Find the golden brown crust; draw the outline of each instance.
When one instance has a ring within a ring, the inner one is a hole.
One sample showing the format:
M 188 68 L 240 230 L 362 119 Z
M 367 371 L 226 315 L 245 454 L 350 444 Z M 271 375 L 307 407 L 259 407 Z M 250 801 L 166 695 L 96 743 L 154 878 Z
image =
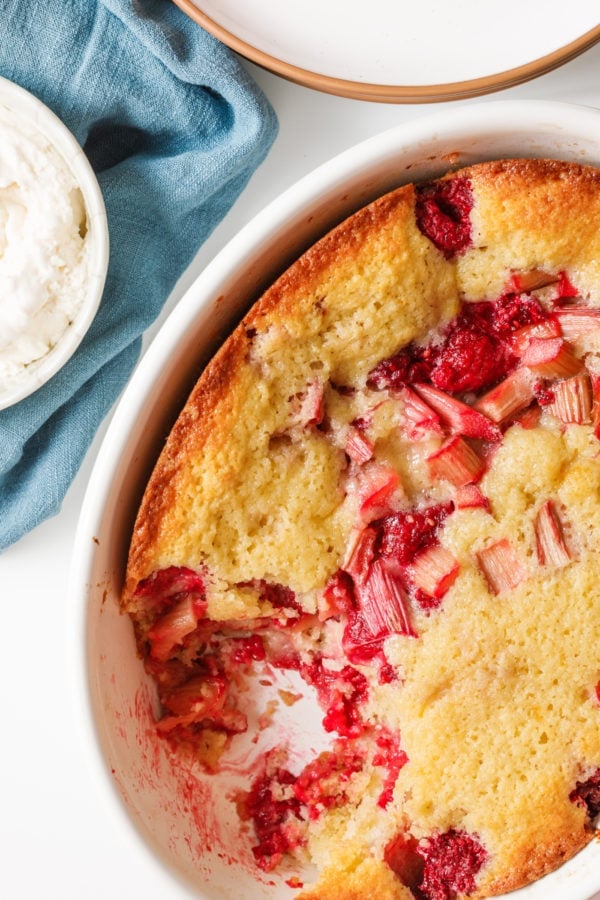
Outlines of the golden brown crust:
M 298 900 L 364 900 L 369 897 L 379 900 L 413 900 L 413 893 L 396 878 L 389 867 L 380 861 L 368 858 L 358 862 L 353 869 L 344 869 L 337 867 L 323 873 L 317 885 L 301 892 L 298 896 Z
M 131 594 L 140 580 L 150 575 L 155 566 L 155 547 L 160 545 L 162 524 L 168 510 L 173 509 L 177 503 L 177 474 L 187 463 L 191 453 L 201 453 L 203 445 L 218 424 L 214 410 L 232 393 L 235 375 L 248 350 L 250 342 L 245 327 L 240 325 L 210 361 L 193 390 L 171 431 L 145 491 L 135 523 L 131 544 L 124 590 L 124 596 Z
M 524 271 L 540 268 L 552 272 L 561 268 L 571 273 L 585 295 L 594 290 L 600 277 L 600 238 L 597 223 L 600 215 L 599 178 L 598 169 L 552 160 L 503 160 L 465 170 L 465 175 L 472 178 L 475 200 L 473 220 L 475 246 L 456 261 L 464 295 L 469 299 L 482 299 L 486 290 L 496 297 L 501 290 L 507 268 Z
M 419 235 L 414 224 L 414 188 L 409 185 L 381 198 L 358 212 L 320 240 L 281 276 L 256 304 L 211 361 L 190 396 L 168 439 L 147 487 L 135 524 L 127 569 L 124 597 L 129 598 L 137 583 L 164 564 L 166 555 L 173 555 L 175 536 L 186 525 L 174 512 L 187 491 L 181 479 L 193 459 L 199 457 L 209 445 L 213 448 L 231 441 L 231 429 L 249 395 L 246 379 L 256 377 L 249 359 L 257 334 L 263 334 L 275 325 L 290 341 L 301 339 L 303 331 L 313 332 L 318 340 L 322 317 L 321 306 L 337 289 L 339 301 L 340 283 L 357 281 L 367 266 L 380 256 L 386 263 L 392 254 L 397 254 L 398 260 L 388 276 L 388 282 L 398 275 L 401 262 L 409 265 L 415 237 L 419 251 L 432 257 L 431 266 L 451 270 L 431 245 Z M 406 333 L 410 337 L 416 328 L 420 330 L 433 324 L 432 310 L 424 321 L 416 307 Z M 393 335 L 387 342 L 391 351 L 398 338 Z M 389 291 L 389 282 L 381 287 L 382 298 Z M 198 564 L 200 559 L 184 561 Z M 425 302 L 430 301 L 425 290 Z

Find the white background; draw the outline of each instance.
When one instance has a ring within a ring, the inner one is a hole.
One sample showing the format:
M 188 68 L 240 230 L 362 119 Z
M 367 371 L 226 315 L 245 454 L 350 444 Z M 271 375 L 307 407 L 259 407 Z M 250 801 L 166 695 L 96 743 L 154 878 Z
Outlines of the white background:
M 71 686 L 76 673 L 67 601 L 67 580 L 79 510 L 102 435 L 102 428 L 65 500 L 61 513 L 36 529 L 0 556 L 0 899 L 11 900 L 179 900 L 190 895 L 153 860 L 121 814 L 105 797 L 106 781 L 88 768 L 89 757 L 82 744 Z M 323 95 L 290 83 L 250 65 L 250 70 L 276 109 L 281 131 L 271 153 L 225 220 L 204 246 L 170 298 L 161 321 L 201 270 L 235 232 L 284 189 L 319 164 L 362 139 L 435 109 L 430 106 L 381 105 Z M 600 44 L 561 69 L 524 85 L 492 95 L 489 99 L 532 98 L 575 102 L 600 107 Z

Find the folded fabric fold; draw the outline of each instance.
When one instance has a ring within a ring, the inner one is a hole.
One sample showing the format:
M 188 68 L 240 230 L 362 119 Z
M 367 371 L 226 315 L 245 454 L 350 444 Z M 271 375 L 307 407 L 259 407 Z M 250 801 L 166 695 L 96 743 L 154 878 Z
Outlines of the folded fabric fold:
M 47 0 L 42 6 L 23 0 L 0 0 L 3 39 L 0 43 L 0 74 L 28 89 L 58 114 L 82 145 L 97 174 L 107 209 L 111 246 L 108 276 L 99 313 L 76 354 L 57 376 L 28 398 L 0 413 L 0 551 L 49 516 L 56 513 L 101 422 L 123 388 L 139 356 L 142 332 L 155 320 L 177 280 L 204 241 L 233 204 L 276 137 L 277 123 L 271 106 L 233 54 L 184 15 L 170 0 Z

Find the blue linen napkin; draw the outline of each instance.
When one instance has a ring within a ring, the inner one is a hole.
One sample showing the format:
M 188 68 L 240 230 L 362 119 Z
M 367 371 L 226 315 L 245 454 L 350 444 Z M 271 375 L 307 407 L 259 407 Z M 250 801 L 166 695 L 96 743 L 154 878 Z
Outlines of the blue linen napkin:
M 98 427 L 125 384 L 139 356 L 142 332 L 155 319 L 176 281 L 203 242 L 232 205 L 276 137 L 277 122 L 271 106 L 230 51 L 206 33 L 169 0 L 8 0 L 0 0 L 0 74 L 30 90 L 59 115 L 81 143 L 97 174 L 107 208 L 111 248 L 108 276 L 99 314 L 75 356 L 46 386 L 11 408 L 0 412 L 0 551 L 57 511 Z

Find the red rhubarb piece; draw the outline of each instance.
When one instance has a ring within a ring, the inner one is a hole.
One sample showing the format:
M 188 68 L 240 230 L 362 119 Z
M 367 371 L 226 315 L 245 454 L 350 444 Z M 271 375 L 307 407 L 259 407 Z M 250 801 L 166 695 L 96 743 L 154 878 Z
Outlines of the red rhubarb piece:
M 557 287 L 555 299 L 556 301 L 569 300 L 580 297 L 580 293 L 577 287 L 573 285 L 565 271 L 561 271 L 559 274 L 559 281 Z
M 553 399 L 545 408 L 562 422 L 566 424 L 587 424 L 591 422 L 593 401 L 592 386 L 587 371 L 575 376 L 553 384 L 552 389 Z
M 592 392 L 592 423 L 595 436 L 600 440 L 600 366 L 596 366 L 592 367 L 588 361 L 588 370 L 590 377 Z
M 552 315 L 541 321 L 527 325 L 513 332 L 508 338 L 509 345 L 516 356 L 522 356 L 533 338 L 540 339 L 560 338 L 562 335 L 562 330 L 559 322 L 556 316 Z
M 560 278 L 559 274 L 548 273 L 541 269 L 532 269 L 526 272 L 514 272 L 511 277 L 511 288 L 516 292 L 530 292 L 559 282 Z
M 448 550 L 440 545 L 435 545 L 417 556 L 410 567 L 410 574 L 416 586 L 435 599 L 441 599 L 453 584 L 459 574 L 460 566 L 458 562 Z
M 538 404 L 532 404 L 531 406 L 520 412 L 513 418 L 513 423 L 520 425 L 523 429 L 530 430 L 536 428 L 539 424 L 542 410 Z
M 458 434 L 469 437 L 490 441 L 500 440 L 502 436 L 500 429 L 483 413 L 430 385 L 422 384 L 414 384 L 414 389 L 417 393 L 439 416 L 443 424 L 451 434 Z
M 409 619 L 408 600 L 400 567 L 394 560 L 383 558 L 374 560 L 364 581 L 355 585 L 356 609 L 349 614 L 343 636 L 343 647 L 349 659 L 354 662 L 366 662 L 380 654 L 385 640 L 391 635 L 396 634 L 417 637 Z
M 576 357 L 571 346 L 562 338 L 534 338 L 530 340 L 521 357 L 522 364 L 528 367 L 537 375 L 548 378 L 567 378 L 581 371 L 583 364 L 581 360 Z
M 197 722 L 206 719 L 212 720 L 219 715 L 223 707 L 227 690 L 227 686 L 223 677 L 217 676 L 202 675 L 190 679 L 182 685 L 162 697 L 163 706 L 171 713 L 178 716 L 187 716 L 191 714 Z
M 460 486 L 477 482 L 482 476 L 485 470 L 485 462 L 465 440 L 456 434 L 447 440 L 437 451 L 426 458 L 428 469 L 432 481 L 443 479 L 448 481 L 456 486 Z
M 165 613 L 157 619 L 148 632 L 148 639 L 150 643 L 150 652 L 153 658 L 160 661 L 166 661 L 172 654 L 174 648 L 181 645 L 186 637 L 195 630 L 199 619 L 203 616 L 206 609 L 206 604 L 203 600 L 198 601 L 193 594 L 184 594 L 180 600 Z
M 492 421 L 499 424 L 504 422 L 529 405 L 535 397 L 534 391 L 535 379 L 530 370 L 522 366 L 511 373 L 501 382 L 485 394 L 476 402 L 475 407 Z
M 418 896 L 416 892 L 423 879 L 425 861 L 418 849 L 418 841 L 409 833 L 401 832 L 389 841 L 384 850 L 384 860 L 402 883 L 408 887 Z
M 393 634 L 414 635 L 408 612 L 408 599 L 398 567 L 393 560 L 384 558 L 373 560 L 368 577 L 363 585 L 358 588 L 358 604 L 364 620 L 375 641 Z
M 324 414 L 324 384 L 321 379 L 317 378 L 309 382 L 305 390 L 292 398 L 292 423 L 302 427 L 315 426 L 321 424 Z
M 191 736 L 201 726 L 233 734 L 242 733 L 247 730 L 247 720 L 245 715 L 231 705 L 227 705 L 228 693 L 228 686 L 224 677 L 216 675 L 202 675 L 193 677 L 180 686 L 161 695 L 161 701 L 167 713 L 157 724 L 157 730 L 161 735 L 184 740 L 188 729 Z
M 573 557 L 565 541 L 564 528 L 556 504 L 553 500 L 548 500 L 539 508 L 534 525 L 537 554 L 540 565 L 545 565 L 557 568 L 563 567 L 569 564 Z
M 481 508 L 489 510 L 489 500 L 482 492 L 480 488 L 475 484 L 467 484 L 457 487 L 455 495 L 455 504 L 457 509 L 474 508 Z
M 438 414 L 413 390 L 407 387 L 401 392 L 401 399 L 404 403 L 403 414 L 403 424 L 407 437 L 411 440 L 418 441 L 443 432 Z
M 583 353 L 590 351 L 596 351 L 600 349 L 600 307 L 573 307 L 558 308 L 555 313 L 565 339 L 575 346 L 578 352 Z
M 390 501 L 400 484 L 398 472 L 390 466 L 373 461 L 361 467 L 358 477 L 359 516 L 362 522 L 366 523 L 386 513 L 389 509 Z
M 324 621 L 329 618 L 349 613 L 355 606 L 354 593 L 354 587 L 352 577 L 346 572 L 340 569 L 331 577 L 324 590 L 319 606 L 319 617 L 320 621 Z
M 356 528 L 352 530 L 345 558 L 341 567 L 351 576 L 354 581 L 362 582 L 367 578 L 371 562 L 375 557 L 379 537 L 378 530 L 372 527 Z
M 362 465 L 370 460 L 373 456 L 373 445 L 360 429 L 351 425 L 347 430 L 344 448 L 347 455 L 355 462 L 359 465 Z
M 527 578 L 527 572 L 507 539 L 502 539 L 479 551 L 476 555 L 480 569 L 485 578 L 492 593 L 497 595 L 515 587 Z

